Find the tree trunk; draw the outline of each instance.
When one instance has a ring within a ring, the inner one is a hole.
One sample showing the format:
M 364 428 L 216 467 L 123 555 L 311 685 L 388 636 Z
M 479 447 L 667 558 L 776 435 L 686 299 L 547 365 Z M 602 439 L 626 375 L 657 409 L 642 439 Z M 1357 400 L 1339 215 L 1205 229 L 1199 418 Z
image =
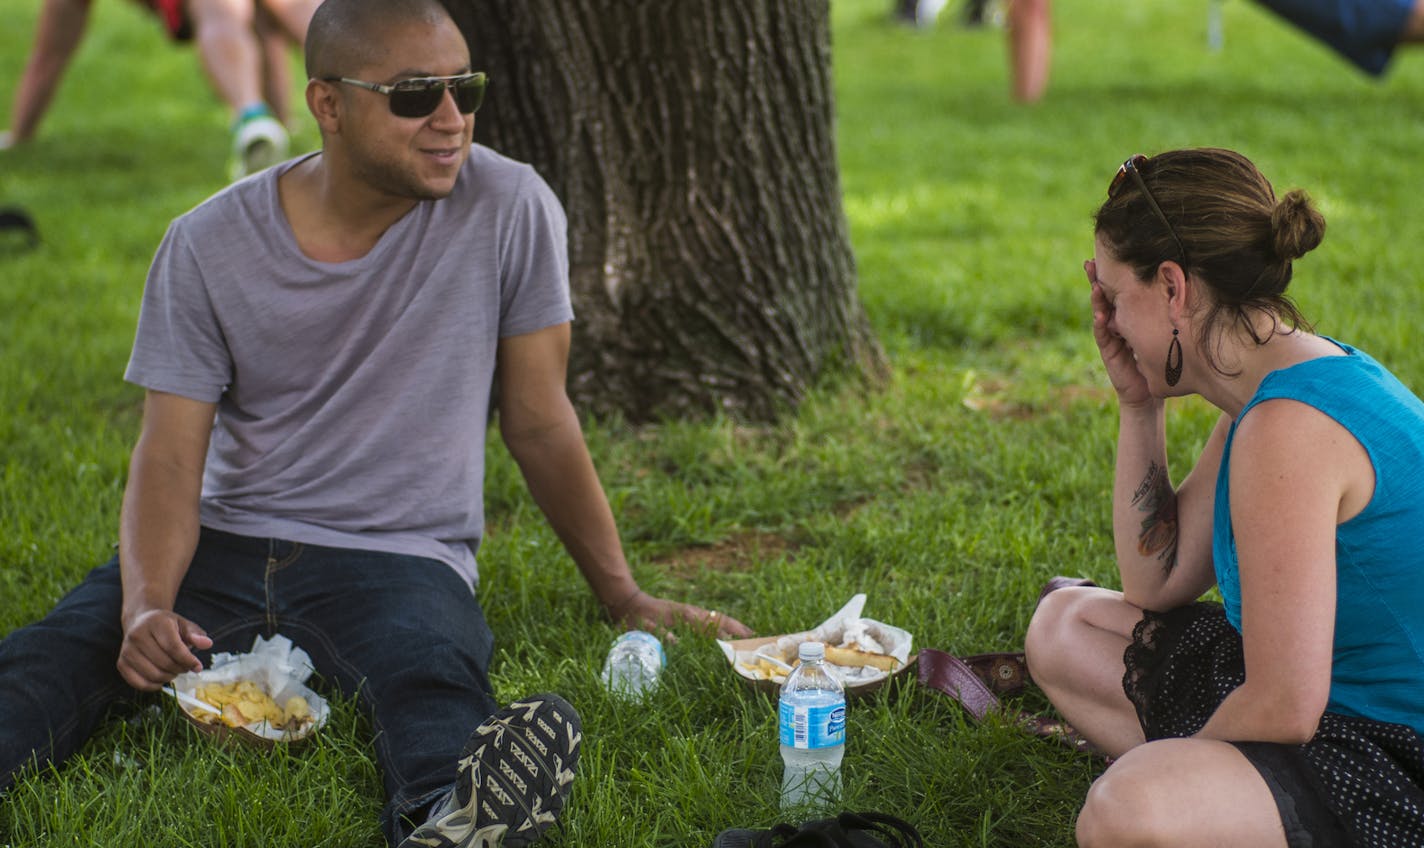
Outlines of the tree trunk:
M 444 0 L 470 42 L 473 66 L 491 73 L 490 94 L 476 122 L 476 139 L 540 170 L 568 211 L 572 293 L 577 316 L 568 388 L 581 409 L 597 414 L 616 412 L 633 421 L 703 416 L 720 411 L 741 420 L 770 420 L 798 403 L 820 375 L 844 368 L 879 381 L 885 374 L 884 358 L 856 294 L 855 266 L 842 207 L 836 157 L 828 1 L 816 0 Z

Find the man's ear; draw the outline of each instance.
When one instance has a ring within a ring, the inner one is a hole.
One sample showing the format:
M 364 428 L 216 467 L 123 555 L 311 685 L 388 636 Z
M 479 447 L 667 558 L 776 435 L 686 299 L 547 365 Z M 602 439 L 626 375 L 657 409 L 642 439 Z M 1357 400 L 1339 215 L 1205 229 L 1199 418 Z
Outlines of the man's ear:
M 336 83 L 313 79 L 307 82 L 305 94 L 309 110 L 315 119 L 323 135 L 336 134 L 340 127 L 340 97 Z

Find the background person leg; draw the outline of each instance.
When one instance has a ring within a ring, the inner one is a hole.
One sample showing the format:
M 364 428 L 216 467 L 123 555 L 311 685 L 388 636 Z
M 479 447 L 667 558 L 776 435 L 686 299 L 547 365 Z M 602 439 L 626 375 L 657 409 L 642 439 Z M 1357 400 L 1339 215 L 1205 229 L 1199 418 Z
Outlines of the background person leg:
M 290 126 L 291 116 L 290 108 L 292 80 L 289 51 L 290 45 L 289 39 L 276 20 L 264 8 L 258 7 L 254 20 L 256 33 L 262 53 L 262 95 L 277 120 L 285 126 Z
M 289 143 L 287 132 L 263 98 L 264 57 L 255 22 L 256 13 L 252 0 L 190 0 L 188 10 L 194 25 L 194 39 L 203 65 L 216 92 L 232 111 L 234 118 L 229 174 L 232 179 L 239 179 L 285 159 Z
M 1011 0 L 1008 17 L 1008 39 L 1013 95 L 1019 102 L 1029 103 L 1038 101 L 1043 96 L 1049 81 L 1052 44 L 1051 0 Z

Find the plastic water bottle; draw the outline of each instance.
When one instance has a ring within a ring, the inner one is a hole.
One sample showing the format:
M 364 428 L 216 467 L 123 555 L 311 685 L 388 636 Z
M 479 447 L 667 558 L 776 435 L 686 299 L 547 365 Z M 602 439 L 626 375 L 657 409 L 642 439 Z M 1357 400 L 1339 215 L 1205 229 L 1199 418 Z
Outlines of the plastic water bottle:
M 640 701 L 656 687 L 658 678 L 666 663 L 666 655 L 660 641 L 653 634 L 643 631 L 629 631 L 620 635 L 614 642 L 605 661 L 602 672 L 603 681 L 610 692 L 634 701 Z
M 779 732 L 783 771 L 781 802 L 783 808 L 802 806 L 829 806 L 839 798 L 841 786 L 840 767 L 844 751 L 846 732 L 846 704 L 843 686 L 827 669 L 824 662 L 824 644 L 820 642 L 803 642 L 798 649 L 800 664 L 787 678 L 781 689 L 779 705 Z

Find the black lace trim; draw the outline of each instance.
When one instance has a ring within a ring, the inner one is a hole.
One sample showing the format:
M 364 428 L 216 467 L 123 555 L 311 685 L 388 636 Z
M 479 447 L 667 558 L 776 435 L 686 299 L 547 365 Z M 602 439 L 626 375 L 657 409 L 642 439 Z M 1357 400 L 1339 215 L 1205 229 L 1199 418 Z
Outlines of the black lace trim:
M 1134 629 L 1133 638 L 1124 654 L 1124 690 L 1135 708 L 1147 739 L 1191 736 L 1200 730 L 1228 693 L 1244 682 L 1244 662 L 1239 634 L 1229 625 L 1219 604 L 1201 602 L 1164 612 L 1147 611 Z

